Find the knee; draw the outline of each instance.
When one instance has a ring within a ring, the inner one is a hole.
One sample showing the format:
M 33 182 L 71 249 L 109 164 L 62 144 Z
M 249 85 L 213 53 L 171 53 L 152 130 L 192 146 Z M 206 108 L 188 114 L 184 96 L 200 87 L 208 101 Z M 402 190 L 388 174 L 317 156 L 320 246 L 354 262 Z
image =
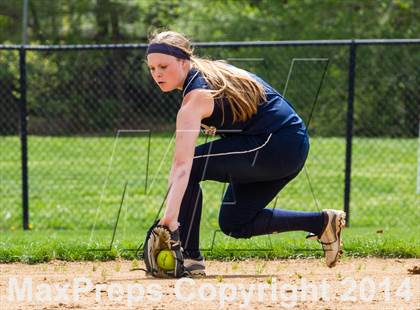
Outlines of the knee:
M 200 183 L 201 181 L 205 179 L 205 175 L 204 166 L 205 166 L 202 159 L 200 158 L 195 158 L 193 161 L 190 174 L 190 179 L 189 177 L 190 182 L 196 183 Z
M 235 224 L 232 220 L 233 219 L 222 212 L 220 212 L 219 215 L 219 226 L 221 230 L 224 234 L 237 239 L 242 238 L 248 238 L 252 237 L 246 232 L 246 226 L 244 225 Z

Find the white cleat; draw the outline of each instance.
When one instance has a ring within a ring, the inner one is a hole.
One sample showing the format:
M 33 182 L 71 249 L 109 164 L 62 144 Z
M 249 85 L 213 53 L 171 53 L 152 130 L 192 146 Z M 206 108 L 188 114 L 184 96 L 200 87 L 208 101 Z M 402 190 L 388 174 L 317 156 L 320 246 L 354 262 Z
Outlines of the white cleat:
M 323 213 L 327 221 L 324 226 L 323 230 L 318 238 L 323 248 L 325 256 L 327 266 L 331 268 L 335 266 L 340 257 L 342 250 L 341 231 L 345 226 L 346 213 L 343 211 L 328 209 L 324 209 Z
M 204 259 L 201 255 L 198 259 L 186 258 L 184 258 L 184 264 L 185 270 L 188 276 L 193 277 L 202 277 L 206 276 L 205 269 L 205 263 Z

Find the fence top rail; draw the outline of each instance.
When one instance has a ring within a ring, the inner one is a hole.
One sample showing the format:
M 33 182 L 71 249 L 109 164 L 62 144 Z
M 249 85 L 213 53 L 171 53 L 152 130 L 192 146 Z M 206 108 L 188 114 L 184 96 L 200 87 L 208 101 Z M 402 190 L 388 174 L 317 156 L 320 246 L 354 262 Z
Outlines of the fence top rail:
M 193 43 L 194 46 L 203 48 L 220 47 L 250 47 L 273 46 L 301 46 L 308 45 L 313 46 L 336 45 L 388 45 L 411 44 L 420 44 L 420 38 L 418 39 L 365 39 L 343 40 L 314 40 L 292 41 L 242 41 L 220 42 L 201 42 Z M 83 50 L 118 49 L 145 49 L 149 45 L 145 43 L 140 43 L 138 44 L 95 44 L 73 45 L 0 45 L 0 50 L 19 50 L 21 49 L 34 51 L 71 50 Z

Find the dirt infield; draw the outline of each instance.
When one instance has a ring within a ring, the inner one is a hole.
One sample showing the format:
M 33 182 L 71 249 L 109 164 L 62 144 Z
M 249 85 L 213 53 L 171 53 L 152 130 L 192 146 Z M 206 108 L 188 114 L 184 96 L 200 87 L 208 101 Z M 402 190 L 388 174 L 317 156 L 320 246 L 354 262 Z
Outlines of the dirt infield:
M 352 259 L 348 258 L 342 260 L 337 267 L 330 269 L 324 266 L 323 261 L 315 259 L 265 261 L 261 260 L 251 260 L 236 262 L 207 261 L 207 277 L 199 279 L 157 279 L 146 277 L 143 271 L 134 269 L 143 267 L 142 262 L 133 261 L 89 262 L 64 262 L 56 261 L 44 264 L 33 265 L 17 264 L 0 264 L 0 309 L 7 309 L 201 309 L 370 309 L 420 309 L 420 259 Z

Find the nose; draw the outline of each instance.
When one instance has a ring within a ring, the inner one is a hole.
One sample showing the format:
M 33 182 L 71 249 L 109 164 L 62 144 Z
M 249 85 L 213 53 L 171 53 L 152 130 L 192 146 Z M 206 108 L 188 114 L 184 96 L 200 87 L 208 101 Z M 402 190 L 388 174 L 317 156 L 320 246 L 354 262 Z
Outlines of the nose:
M 155 74 L 157 78 L 158 77 L 161 77 L 162 76 L 162 72 L 160 70 L 156 70 Z
M 152 73 L 153 78 L 156 79 L 160 78 L 161 77 L 161 73 L 156 71 Z

